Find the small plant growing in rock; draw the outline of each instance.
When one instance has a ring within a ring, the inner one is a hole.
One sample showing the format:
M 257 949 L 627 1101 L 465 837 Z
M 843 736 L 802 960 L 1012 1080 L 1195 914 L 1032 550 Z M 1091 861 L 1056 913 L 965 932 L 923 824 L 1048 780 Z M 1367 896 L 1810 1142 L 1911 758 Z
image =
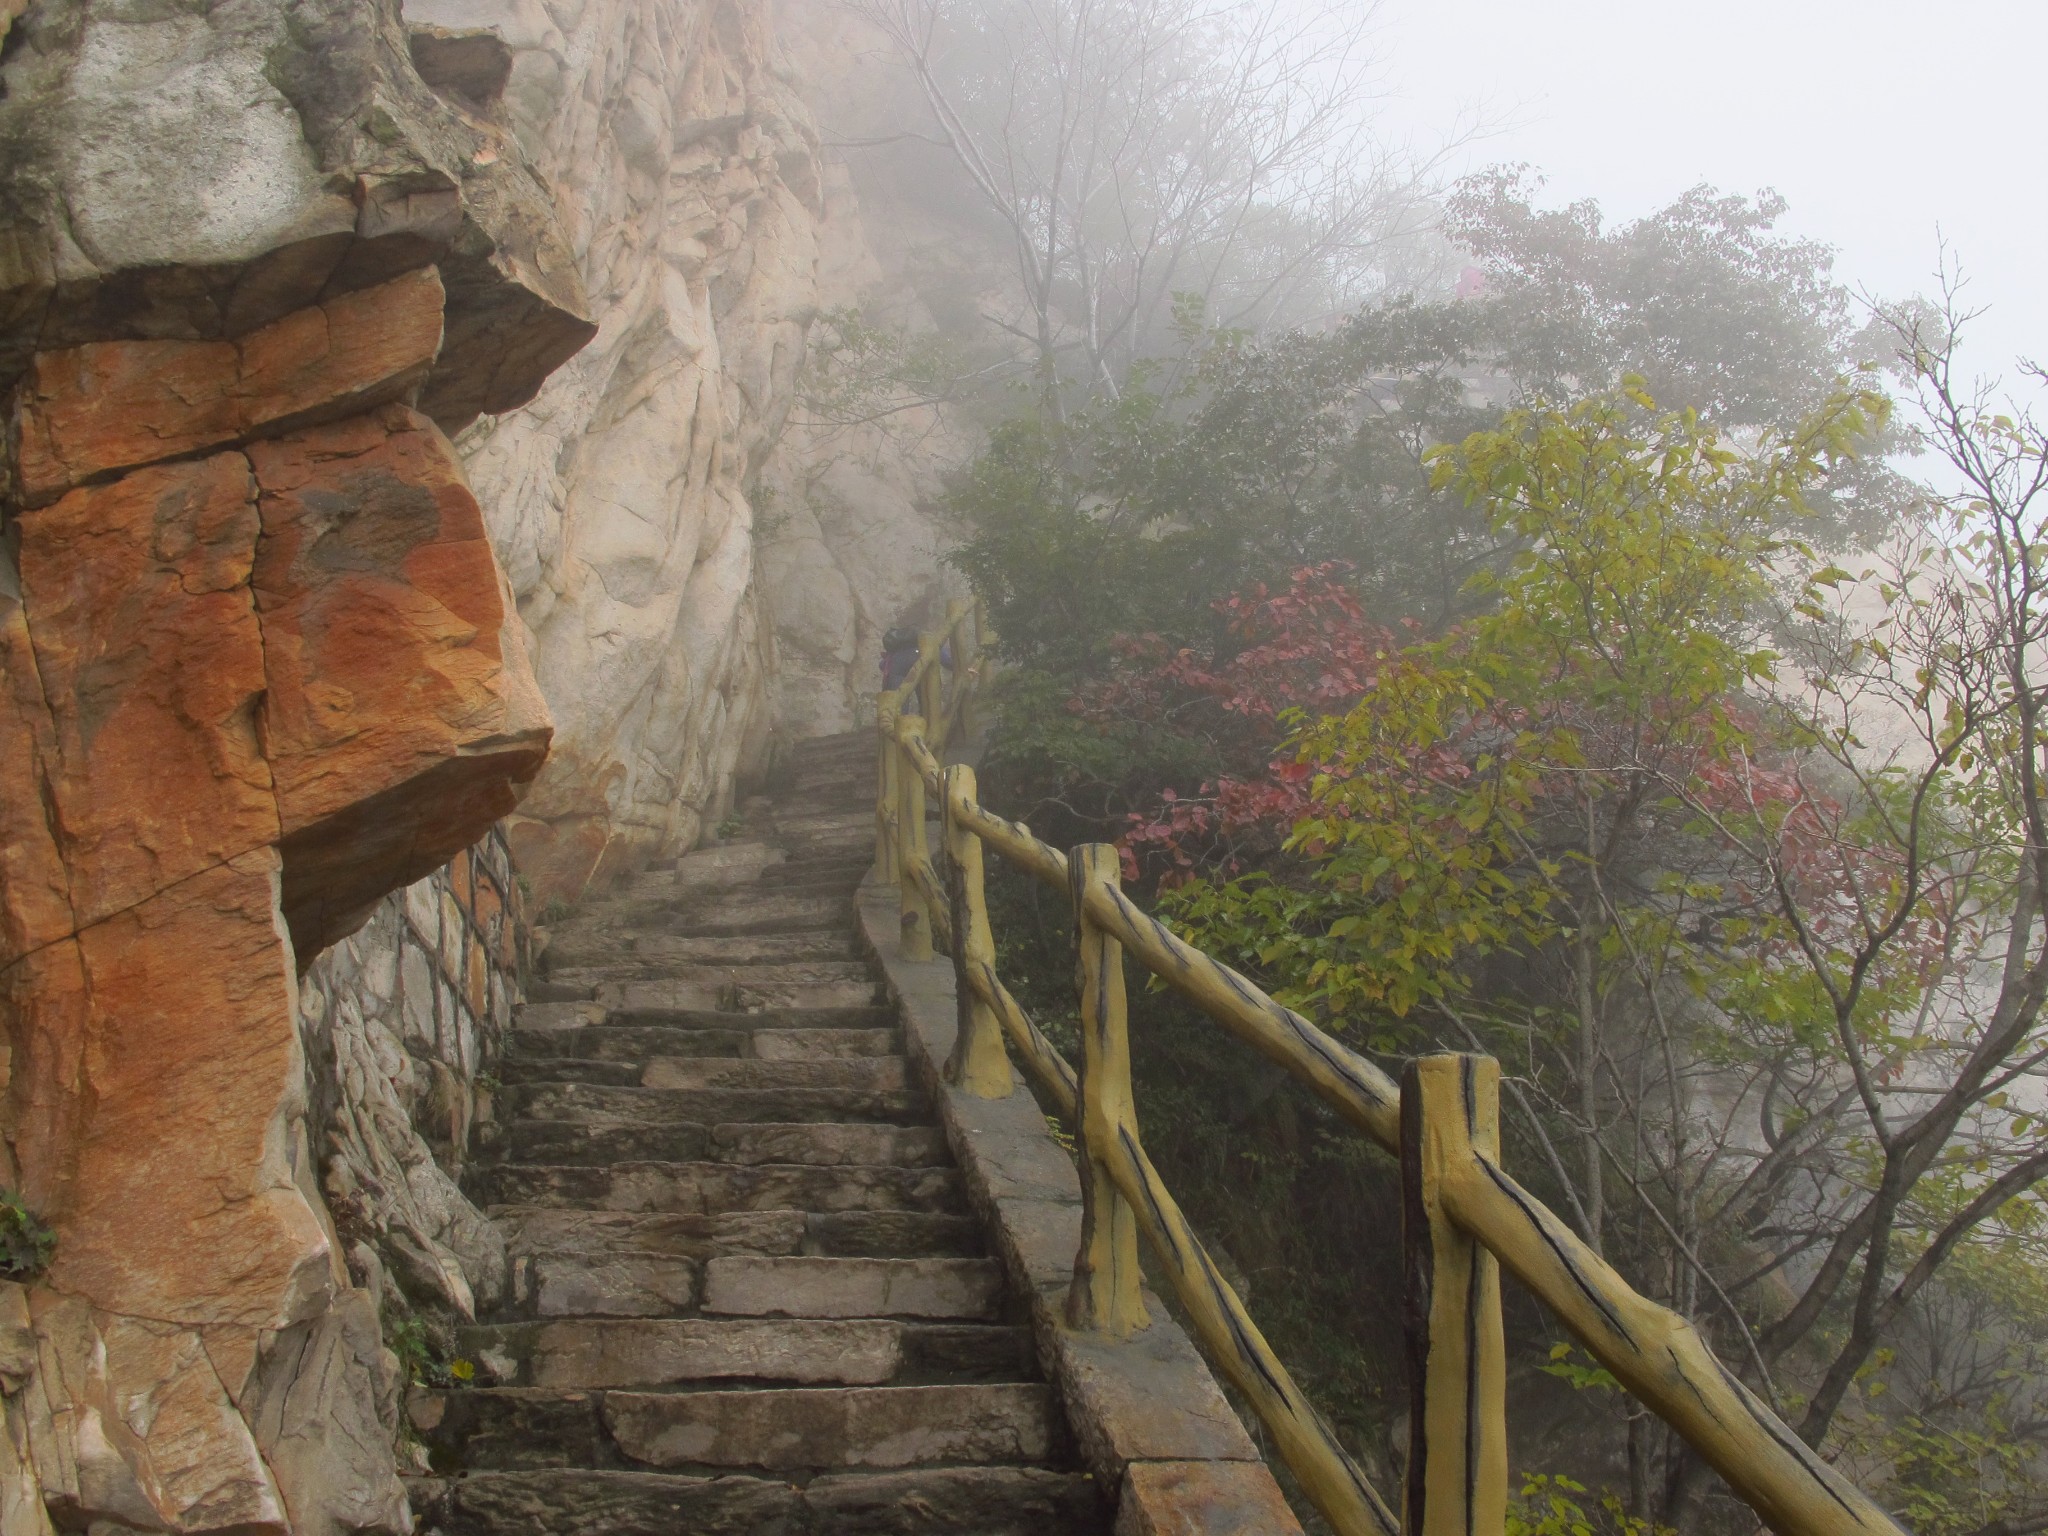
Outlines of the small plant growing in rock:
M 715 833 L 722 840 L 730 839 L 744 830 L 745 822 L 736 814 L 729 814 L 716 824 Z
M 45 1269 L 53 1255 L 56 1243 L 56 1233 L 28 1209 L 12 1191 L 0 1190 L 0 1276 L 15 1280 L 31 1280 Z
M 423 1319 L 416 1316 L 400 1320 L 391 1326 L 388 1343 L 399 1360 L 408 1386 L 448 1388 L 472 1385 L 476 1375 L 475 1363 L 462 1357 L 445 1358 L 436 1348 Z

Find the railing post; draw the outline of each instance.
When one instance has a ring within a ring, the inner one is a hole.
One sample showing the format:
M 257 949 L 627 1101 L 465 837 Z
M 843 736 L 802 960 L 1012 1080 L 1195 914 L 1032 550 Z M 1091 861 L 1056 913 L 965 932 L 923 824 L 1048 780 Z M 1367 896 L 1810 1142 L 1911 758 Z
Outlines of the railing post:
M 1444 1206 L 1443 1187 L 1463 1176 L 1478 1152 L 1498 1159 L 1499 1066 L 1491 1057 L 1443 1054 L 1409 1062 L 1401 1083 L 1401 1155 L 1407 1332 L 1411 1394 L 1410 1437 L 1402 1528 L 1405 1536 L 1498 1536 L 1505 1528 L 1508 1489 L 1505 1432 L 1505 1366 L 1498 1263 L 1490 1251 L 1454 1222 Z
M 915 871 L 928 857 L 924 780 L 916 765 L 899 745 L 906 736 L 923 734 L 924 720 L 916 715 L 898 716 L 897 727 L 898 746 L 896 824 L 896 856 L 901 918 L 901 957 L 908 961 L 927 962 L 933 959 L 932 923 Z
M 1111 844 L 1081 844 L 1070 850 L 1068 868 L 1077 927 L 1077 984 L 1083 1052 L 1079 1080 L 1083 1210 L 1082 1236 L 1066 1310 L 1069 1324 L 1125 1337 L 1150 1325 L 1142 1294 L 1135 1215 L 1116 1187 L 1105 1161 L 1119 1136 L 1138 1141 L 1131 1081 L 1122 946 L 1088 918 L 1084 894 L 1091 885 L 1120 883 L 1119 854 Z
M 980 607 L 978 603 L 964 601 L 959 604 L 960 615 L 954 627 L 956 676 L 959 680 L 959 708 L 957 714 L 957 733 L 962 740 L 972 739 L 978 724 L 978 716 L 975 703 L 975 674 L 979 663 L 981 647 L 979 628 Z
M 898 878 L 894 824 L 898 796 L 897 779 L 900 750 L 895 739 L 897 717 L 893 694 L 885 692 L 878 701 L 878 762 L 876 816 L 877 844 L 874 880 L 879 884 L 894 883 Z
M 940 659 L 944 651 L 945 639 L 943 631 L 924 631 L 919 636 L 918 653 L 923 669 L 918 685 L 918 706 L 927 730 L 927 744 L 934 756 L 943 761 L 947 744 L 935 736 L 942 722 L 943 700 L 943 666 Z
M 975 1097 L 993 1099 L 1009 1097 L 1015 1084 L 1001 1029 L 993 1009 L 969 982 L 976 972 L 993 987 L 995 952 L 985 899 L 983 850 L 979 838 L 963 824 L 960 812 L 977 798 L 977 779 L 972 766 L 957 764 L 944 768 L 942 777 L 945 836 L 951 878 L 950 888 L 958 1018 L 957 1040 L 946 1066 L 947 1079 Z

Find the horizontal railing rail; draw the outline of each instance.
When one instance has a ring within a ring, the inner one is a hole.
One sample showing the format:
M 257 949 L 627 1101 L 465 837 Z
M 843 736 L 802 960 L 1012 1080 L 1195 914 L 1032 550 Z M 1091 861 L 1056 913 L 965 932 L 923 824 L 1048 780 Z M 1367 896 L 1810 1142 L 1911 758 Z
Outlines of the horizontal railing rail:
M 1505 1266 L 1624 1387 L 1667 1422 L 1771 1528 L 1788 1536 L 1901 1536 L 1898 1523 L 1799 1438 L 1721 1363 L 1690 1322 L 1637 1292 L 1500 1165 L 1497 1062 L 1482 1056 L 1444 1054 L 1407 1062 L 1401 1082 L 1165 927 L 1122 892 L 1117 850 L 1090 843 L 1063 853 L 980 804 L 973 768 L 944 762 L 952 744 L 970 732 L 991 638 L 981 609 L 963 602 L 949 607 L 943 628 L 921 635 L 918 661 L 878 707 L 877 879 L 899 886 L 903 958 L 928 962 L 942 948 L 956 967 L 961 1025 L 947 1077 L 966 1092 L 998 1099 L 1013 1091 L 1010 1056 L 1078 1131 L 1084 1237 L 1068 1302 L 1069 1323 L 1123 1337 L 1148 1325 L 1135 1243 L 1144 1236 L 1210 1359 L 1251 1405 L 1301 1487 L 1339 1536 L 1499 1536 L 1507 1516 L 1505 1364 L 1498 1272 Z M 1295 1384 L 1191 1230 L 1141 1143 L 1132 1093 L 1123 961 L 1127 955 L 1231 1034 L 1302 1082 L 1346 1122 L 1400 1161 L 1411 1390 L 1410 1443 L 1399 1519 Z M 1053 1047 L 998 977 L 984 891 L 986 849 L 1062 893 L 1076 917 L 1082 1060 L 1078 1071 Z M 937 805 L 946 871 L 932 856 L 927 807 Z

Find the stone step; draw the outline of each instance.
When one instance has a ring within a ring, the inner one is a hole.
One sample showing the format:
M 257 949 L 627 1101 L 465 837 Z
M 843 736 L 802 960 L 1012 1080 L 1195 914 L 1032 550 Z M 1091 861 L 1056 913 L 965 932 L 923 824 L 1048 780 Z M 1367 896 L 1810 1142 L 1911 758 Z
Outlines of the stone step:
M 509 1055 L 501 1064 L 499 1077 L 508 1084 L 568 1083 L 683 1090 L 849 1089 L 876 1092 L 907 1090 L 911 1084 L 907 1059 L 898 1055 L 871 1051 L 855 1054 L 806 1056 L 789 1053 L 767 1056 L 741 1055 L 660 1054 L 637 1060 L 602 1059 L 586 1056 L 546 1057 L 527 1054 Z
M 920 1167 L 947 1166 L 951 1159 L 943 1132 L 934 1126 L 894 1126 L 833 1123 L 791 1124 L 726 1124 L 712 1127 L 710 1138 L 711 1159 L 736 1164 L 782 1163 L 824 1166 L 857 1165 Z
M 731 1212 L 708 1215 L 693 1213 L 638 1213 L 508 1205 L 493 1207 L 490 1213 L 503 1234 L 516 1263 L 522 1257 L 584 1258 L 659 1257 L 700 1261 L 727 1254 L 774 1256 L 805 1252 L 806 1216 L 802 1211 Z
M 787 964 L 803 965 L 857 961 L 859 950 L 852 934 L 827 931 L 801 933 L 703 936 L 677 931 L 637 934 L 632 952 L 635 959 L 687 967 Z
M 819 858 L 800 857 L 770 878 L 765 876 L 759 888 L 788 896 L 814 896 L 855 893 L 873 865 L 872 847 L 856 853 L 831 853 Z
M 809 738 L 794 745 L 784 760 L 785 771 L 793 773 L 822 764 L 846 761 L 874 762 L 878 756 L 879 744 L 877 730 L 869 728 Z
M 801 894 L 785 896 L 767 890 L 751 889 L 743 893 L 710 893 L 671 905 L 674 921 L 671 931 L 696 935 L 760 935 L 826 929 L 850 931 L 853 916 L 851 894 Z
M 419 1536 L 678 1536 L 783 1536 L 801 1529 L 805 1496 L 785 1479 L 738 1476 L 699 1477 L 558 1466 L 532 1470 L 475 1472 L 460 1477 L 407 1479 L 407 1489 Z
M 907 1089 L 877 1089 L 854 1086 L 683 1090 L 557 1082 L 507 1085 L 504 1113 L 507 1119 L 625 1125 L 854 1122 L 908 1124 L 928 1119 L 922 1095 Z
M 645 1069 L 641 1063 L 577 1057 L 540 1057 L 529 1053 L 508 1051 L 498 1066 L 496 1074 L 503 1083 L 510 1085 L 569 1082 L 610 1086 L 639 1086 Z
M 512 1030 L 506 1038 L 506 1061 L 548 1062 L 573 1059 L 645 1065 L 653 1057 L 747 1057 L 777 1061 L 800 1061 L 827 1058 L 880 1057 L 896 1054 L 899 1038 L 893 1029 L 706 1028 L 701 1030 L 596 1025 L 573 1029 L 548 1030 L 524 1028 Z
M 704 1162 L 647 1162 L 588 1167 L 509 1164 L 482 1170 L 479 1181 L 489 1204 L 545 1205 L 614 1211 L 718 1213 L 743 1210 L 787 1210 L 822 1213 L 855 1211 L 964 1212 L 966 1199 L 956 1169 L 768 1164 L 745 1166 Z
M 630 1014 L 647 1011 L 752 1013 L 867 1008 L 875 1006 L 880 986 L 873 978 L 760 984 L 729 973 L 721 978 L 610 981 L 617 987 L 619 1009 Z M 591 986 L 608 984 L 607 978 L 590 978 Z
M 895 1029 L 847 1029 L 824 1027 L 807 1029 L 766 1028 L 754 1030 L 747 1050 L 738 1053 L 766 1061 L 797 1062 L 834 1058 L 894 1057 L 900 1051 L 899 1036 Z M 694 1054 L 687 1052 L 665 1052 L 671 1055 Z
M 882 1211 L 815 1213 L 792 1210 L 729 1212 L 715 1214 L 607 1211 L 556 1207 L 499 1205 L 489 1212 L 506 1235 L 514 1259 L 607 1261 L 615 1257 L 671 1257 L 702 1261 L 726 1255 L 937 1258 L 981 1256 L 985 1250 L 980 1225 L 973 1216 L 945 1213 Z
M 870 1001 L 850 1006 L 768 1009 L 746 1011 L 653 1007 L 618 1007 L 608 1014 L 611 1027 L 678 1030 L 707 1029 L 781 1030 L 848 1029 L 894 1030 L 897 1022 L 893 1009 Z
M 497 1162 L 589 1166 L 626 1162 L 692 1162 L 708 1160 L 712 1156 L 709 1126 L 683 1121 L 654 1124 L 591 1123 L 587 1121 L 520 1119 L 507 1123 L 496 1137 L 493 1148 Z M 474 1164 L 466 1177 L 467 1183 L 479 1178 L 487 1164 Z
M 895 1031 L 896 1019 L 892 1009 L 870 1003 L 852 1008 L 756 1011 L 744 1013 L 727 1010 L 661 1009 L 623 1009 L 592 1000 L 521 1004 L 514 1012 L 513 1041 L 525 1032 L 560 1039 L 582 1029 L 625 1028 L 672 1031 L 712 1030 L 725 1031 L 844 1029 Z M 688 1049 L 677 1044 L 668 1054 L 686 1054 Z M 539 1054 L 580 1054 L 569 1050 L 543 1051 Z M 749 1054 L 745 1050 L 715 1054 Z
M 651 1253 L 569 1252 L 514 1256 L 511 1292 L 505 1312 L 510 1317 L 675 1317 L 692 1313 L 699 1303 L 701 1266 L 695 1260 Z
M 604 935 L 628 932 L 656 932 L 680 936 L 733 939 L 817 932 L 851 936 L 852 926 L 851 901 L 858 881 L 819 880 L 814 882 L 798 876 L 798 888 L 785 893 L 776 882 L 756 882 L 730 887 L 696 887 L 671 897 L 611 896 L 588 904 L 549 928 L 550 952 L 556 942 L 568 948 Z M 824 850 L 834 863 L 858 858 L 857 848 Z
M 913 1259 L 731 1256 L 712 1259 L 705 1265 L 701 1305 L 706 1313 L 738 1316 L 843 1319 L 855 1318 L 906 1317 L 994 1322 L 1001 1316 L 1005 1284 L 999 1264 L 989 1259 Z
M 985 1240 L 978 1219 L 970 1215 L 942 1212 L 887 1211 L 807 1212 L 803 1252 L 817 1255 L 855 1257 L 979 1257 L 985 1252 Z
M 677 1536 L 782 1536 L 806 1529 L 838 1536 L 939 1536 L 939 1532 L 978 1536 L 1107 1536 L 1108 1522 L 1098 1492 L 1086 1474 L 1027 1467 L 957 1467 L 882 1473 L 836 1473 L 814 1478 L 800 1490 L 784 1478 L 712 1477 L 576 1468 L 474 1473 L 459 1479 L 411 1479 L 408 1488 L 421 1532 L 453 1536 Z
M 1061 1428 L 1050 1389 L 1037 1382 L 671 1393 L 610 1392 L 600 1410 L 614 1443 L 628 1460 L 654 1467 L 728 1467 L 791 1472 L 855 1467 L 894 1468 L 950 1463 L 1011 1464 L 1045 1462 L 1060 1447 Z
M 845 961 L 855 958 L 856 947 L 851 934 L 829 931 L 810 933 L 694 936 L 673 930 L 666 924 L 642 926 L 602 926 L 591 924 L 571 933 L 556 933 L 547 952 L 550 965 L 565 970 L 615 963 L 668 964 L 690 968 Z
M 865 984 L 868 997 L 873 991 L 873 973 L 843 945 L 813 958 L 757 963 L 689 963 L 642 955 L 612 942 L 559 954 L 551 948 L 547 955 L 550 976 L 595 985 L 673 981 L 709 987 L 714 998 L 727 987 L 738 987 L 753 995 L 768 997 L 792 988 L 809 988 L 836 983 Z
M 814 838 L 821 835 L 829 836 L 844 833 L 861 833 L 873 838 L 877 827 L 871 803 L 863 806 L 839 806 L 778 810 L 773 819 L 774 831 L 778 837 Z
M 593 1024 L 570 1028 L 515 1027 L 505 1037 L 505 1059 L 557 1060 L 571 1058 L 641 1064 L 655 1055 L 680 1055 L 738 1056 L 751 1054 L 751 1030 L 728 1026 L 687 1029 Z
M 1083 1473 L 1035 1467 L 984 1466 L 922 1469 L 884 1474 L 830 1474 L 812 1479 L 802 1495 L 816 1531 L 842 1536 L 937 1536 L 941 1533 L 981 1536 L 1108 1536 L 1111 1517 L 1092 1478 Z
M 871 822 L 865 829 L 853 827 L 836 830 L 819 830 L 788 834 L 786 840 L 792 860 L 844 861 L 849 862 L 872 861 L 875 847 L 875 833 Z
M 585 1390 L 666 1388 L 720 1382 L 875 1385 L 923 1377 L 966 1374 L 977 1380 L 1016 1380 L 1031 1373 L 1028 1329 L 949 1321 L 756 1316 L 739 1317 L 571 1318 L 462 1328 L 457 1351 L 476 1363 L 487 1385 Z
M 758 1388 L 660 1392 L 522 1387 L 490 1387 L 413 1393 L 406 1408 L 436 1471 L 635 1465 L 658 1468 L 740 1468 L 786 1472 L 860 1467 L 893 1468 L 952 1463 L 1009 1465 L 1049 1461 L 1065 1449 L 1052 1394 L 1041 1382 L 993 1382 L 893 1386 Z
M 908 1060 L 897 1054 L 817 1059 L 761 1059 L 750 1057 L 655 1056 L 641 1070 L 641 1086 L 652 1089 L 687 1091 L 763 1091 L 846 1090 L 869 1093 L 907 1092 L 912 1084 Z
M 738 965 L 685 965 L 646 961 L 629 956 L 599 964 L 567 966 L 552 970 L 551 975 L 597 976 L 602 972 L 608 980 L 669 981 L 717 990 L 726 986 L 764 994 L 786 989 L 848 984 L 865 990 L 859 994 L 864 1002 L 873 1002 L 876 983 L 873 972 L 863 960 L 841 959 Z
M 743 1123 L 707 1126 L 685 1122 L 645 1125 L 594 1125 L 583 1122 L 520 1119 L 505 1126 L 494 1140 L 500 1161 L 586 1166 L 626 1161 L 765 1163 L 799 1163 L 827 1166 L 850 1164 L 937 1166 L 949 1161 L 944 1138 L 934 1127 L 836 1122 L 832 1121 Z

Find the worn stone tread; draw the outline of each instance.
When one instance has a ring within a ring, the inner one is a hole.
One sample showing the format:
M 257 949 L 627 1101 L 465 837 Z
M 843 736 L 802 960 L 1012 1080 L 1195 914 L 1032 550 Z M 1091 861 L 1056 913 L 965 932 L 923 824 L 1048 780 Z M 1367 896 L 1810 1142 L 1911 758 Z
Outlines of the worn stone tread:
M 752 1030 L 733 1026 L 680 1029 L 591 1025 L 586 1027 L 557 1029 L 517 1028 L 508 1034 L 506 1061 L 531 1061 L 592 1060 L 639 1066 L 655 1055 L 739 1056 L 749 1054 Z
M 507 1084 L 507 1120 L 548 1120 L 641 1125 L 752 1123 L 842 1122 L 919 1123 L 930 1117 L 922 1095 L 907 1088 L 819 1087 L 765 1087 L 688 1090 L 572 1083 Z
M 711 1128 L 709 1140 L 710 1155 L 721 1161 L 746 1164 L 765 1163 L 799 1163 L 825 1166 L 855 1164 L 929 1167 L 949 1165 L 951 1158 L 943 1135 L 936 1127 L 809 1122 L 787 1123 L 724 1124 Z
M 756 1316 L 779 1315 L 795 1318 L 854 1318 L 904 1316 L 992 1321 L 1001 1315 L 1004 1285 L 1000 1266 L 991 1259 L 938 1259 L 726 1256 L 710 1260 L 705 1267 L 703 1305 L 707 1313 Z
M 471 1326 L 460 1331 L 460 1352 L 477 1362 L 487 1385 L 593 1391 L 611 1388 L 658 1388 L 741 1381 L 799 1384 L 928 1384 L 935 1381 L 1017 1382 L 1031 1379 L 1036 1369 L 1027 1328 L 1011 1324 L 918 1318 L 646 1317 L 576 1317 Z
M 421 1536 L 665 1536 L 796 1536 L 803 1494 L 784 1479 L 733 1475 L 701 1477 L 564 1466 L 536 1470 L 473 1472 L 459 1478 L 410 1480 L 410 1492 Z M 860 1530 L 886 1531 L 887 1527 L 861 1526 Z
M 864 1257 L 973 1257 L 985 1254 L 986 1240 L 978 1218 L 966 1214 L 896 1211 L 807 1213 L 803 1252 L 831 1256 Z
M 616 1445 L 629 1460 L 656 1467 L 724 1467 L 787 1471 L 856 1467 L 893 1468 L 966 1463 L 1013 1464 L 1046 1461 L 1059 1448 L 1061 1431 L 1050 1389 L 1041 1383 L 979 1383 L 896 1387 L 754 1389 L 683 1394 L 616 1392 L 606 1394 L 600 1411 Z
M 662 1256 L 700 1260 L 727 1254 L 781 1255 L 798 1253 L 806 1241 L 806 1213 L 791 1211 L 700 1213 L 634 1213 L 566 1208 L 499 1205 L 488 1212 L 506 1236 L 513 1257 L 548 1255 L 596 1257 L 612 1254 Z
M 965 1195 L 957 1171 L 951 1168 L 905 1168 L 889 1166 L 645 1162 L 589 1166 L 502 1165 L 487 1171 L 486 1182 L 497 1203 L 573 1206 L 587 1209 L 716 1213 L 743 1210 L 955 1212 L 965 1210 Z
M 701 977 L 617 980 L 597 975 L 589 979 L 590 986 L 615 986 L 623 1010 L 725 1011 L 735 1013 L 872 1007 L 877 999 L 874 981 L 851 976 L 837 980 L 756 982 L 736 975 L 706 975 Z
M 908 1063 L 902 1056 L 842 1057 L 807 1060 L 766 1060 L 750 1057 L 727 1058 L 655 1056 L 641 1071 L 641 1085 L 651 1089 L 690 1091 L 723 1090 L 759 1091 L 846 1090 L 874 1093 L 907 1093 L 912 1087 Z
M 804 1501 L 818 1529 L 834 1536 L 1088 1536 L 1108 1536 L 1110 1526 L 1095 1484 L 1087 1474 L 1034 1467 L 977 1466 L 866 1474 L 833 1473 L 815 1478 L 804 1488 Z
M 410 1479 L 409 1492 L 424 1536 L 663 1536 L 795 1536 L 807 1514 L 811 1531 L 850 1536 L 1107 1536 L 1109 1526 L 1093 1481 L 1086 1474 L 1031 1467 L 956 1467 L 880 1473 L 833 1473 L 814 1478 L 800 1490 L 784 1479 L 731 1474 L 716 1477 L 578 1468 L 476 1473 L 457 1479 Z
M 653 1007 L 618 1007 L 609 1013 L 611 1026 L 670 1030 L 713 1029 L 721 1030 L 894 1029 L 897 1021 L 893 1009 L 868 1002 L 847 1007 L 792 1009 L 715 1010 Z
M 616 1123 L 519 1119 L 505 1126 L 500 1136 L 503 1159 L 521 1164 L 594 1166 L 622 1162 L 691 1162 L 705 1159 L 711 1152 L 709 1127 L 681 1120 L 670 1124 Z M 480 1171 L 467 1182 L 488 1184 L 487 1176 Z
M 800 1253 L 847 1257 L 980 1257 L 986 1252 L 980 1222 L 970 1215 L 891 1211 L 812 1213 L 791 1210 L 741 1211 L 714 1214 L 659 1212 L 650 1213 L 502 1204 L 489 1207 L 489 1213 L 506 1233 L 510 1251 L 516 1257 L 546 1255 L 595 1257 L 634 1254 L 705 1259 L 728 1254 L 774 1256 Z
M 877 1319 L 705 1318 L 575 1319 L 467 1328 L 460 1333 L 462 1353 L 475 1358 L 496 1385 L 579 1389 L 652 1388 L 725 1379 L 802 1383 L 881 1384 L 897 1376 L 904 1364 L 903 1323 Z

